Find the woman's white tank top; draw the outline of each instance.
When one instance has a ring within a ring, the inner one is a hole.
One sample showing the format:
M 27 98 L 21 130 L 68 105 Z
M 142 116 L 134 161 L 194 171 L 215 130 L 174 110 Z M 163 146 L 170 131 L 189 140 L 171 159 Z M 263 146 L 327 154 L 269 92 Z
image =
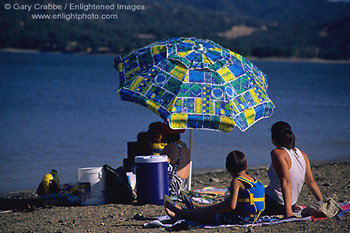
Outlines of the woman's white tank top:
M 292 197 L 291 201 L 293 206 L 296 203 L 301 190 L 303 185 L 305 181 L 306 165 L 305 160 L 300 150 L 296 148 L 294 149 L 289 149 L 282 147 L 288 154 L 291 160 L 291 167 L 289 171 L 291 181 Z M 270 185 L 266 188 L 265 193 L 275 200 L 277 202 L 282 205 L 284 205 L 284 202 L 281 188 L 280 181 L 275 170 L 271 165 L 269 169 L 268 175 L 270 180 Z

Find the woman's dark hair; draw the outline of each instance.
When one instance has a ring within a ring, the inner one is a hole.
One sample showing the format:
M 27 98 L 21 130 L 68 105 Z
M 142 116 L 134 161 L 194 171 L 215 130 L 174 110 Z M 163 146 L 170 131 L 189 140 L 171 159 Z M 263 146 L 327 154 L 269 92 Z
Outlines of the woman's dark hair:
M 292 131 L 291 128 L 291 127 L 288 123 L 281 121 L 279 121 L 274 124 L 271 129 L 272 138 L 274 139 L 277 147 L 285 147 L 289 149 L 291 149 L 295 148 L 295 136 Z
M 180 139 L 181 138 L 180 133 L 176 133 L 172 134 L 165 134 L 165 138 L 166 142 L 170 143 L 173 142 L 174 142 Z
M 148 130 L 150 134 L 152 134 L 156 131 L 162 132 L 162 122 L 154 122 L 149 125 L 149 130 Z
M 228 172 L 230 172 L 237 173 L 246 169 L 247 161 L 245 155 L 240 151 L 233 151 L 229 153 L 226 158 L 226 168 Z

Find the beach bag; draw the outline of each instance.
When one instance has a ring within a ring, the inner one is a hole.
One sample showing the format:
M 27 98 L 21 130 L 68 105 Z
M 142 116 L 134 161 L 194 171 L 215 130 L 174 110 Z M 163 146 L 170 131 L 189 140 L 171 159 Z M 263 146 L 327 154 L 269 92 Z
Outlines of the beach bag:
M 51 173 L 46 174 L 43 178 L 36 191 L 36 194 L 40 195 L 51 194 L 55 194 L 60 193 L 59 180 L 57 172 L 54 168 L 51 172 Z
M 337 216 L 342 210 L 342 209 L 336 202 L 333 197 L 330 197 L 326 199 L 321 201 L 317 201 L 315 202 L 311 205 L 302 210 L 302 217 L 310 216 L 317 217 L 324 217 L 331 218 Z
M 128 181 L 128 180 L 125 168 L 121 166 L 120 168 L 114 169 L 108 165 L 104 165 L 103 168 L 105 178 L 106 196 L 106 203 L 127 204 L 128 204 L 132 203 L 135 198 L 133 192 L 133 191 Z

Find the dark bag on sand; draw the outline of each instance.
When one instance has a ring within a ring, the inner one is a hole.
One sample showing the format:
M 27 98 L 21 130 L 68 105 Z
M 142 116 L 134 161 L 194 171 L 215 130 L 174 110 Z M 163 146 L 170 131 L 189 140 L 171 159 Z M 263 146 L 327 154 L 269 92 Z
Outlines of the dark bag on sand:
M 121 166 L 120 168 L 114 169 L 108 165 L 104 165 L 103 168 L 105 178 L 106 194 L 106 203 L 131 204 L 134 199 L 135 199 L 134 196 L 133 191 L 128 181 L 128 180 L 125 168 Z

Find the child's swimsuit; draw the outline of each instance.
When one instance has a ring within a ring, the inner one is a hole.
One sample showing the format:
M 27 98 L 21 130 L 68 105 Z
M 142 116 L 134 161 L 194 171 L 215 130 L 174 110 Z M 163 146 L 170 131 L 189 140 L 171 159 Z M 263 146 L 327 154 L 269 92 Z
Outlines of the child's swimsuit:
M 152 149 L 153 155 L 160 155 L 161 152 L 167 144 L 168 143 L 152 143 Z
M 221 224 L 241 224 L 254 223 L 264 209 L 265 207 L 265 197 L 264 199 L 265 190 L 263 184 L 257 179 L 253 182 L 250 181 L 241 176 L 240 176 L 235 179 L 237 179 L 251 187 L 244 190 L 239 190 L 237 203 L 236 208 L 234 211 L 223 213 L 216 214 L 216 223 L 220 225 Z M 248 214 L 254 214 L 255 212 L 256 216 L 254 217 L 249 216 Z
M 186 180 L 179 177 L 177 173 L 177 172 L 181 157 L 181 150 L 184 145 L 185 144 L 170 143 L 176 145 L 178 148 L 179 154 L 177 162 L 174 164 L 170 164 L 170 162 L 168 166 L 169 190 L 169 196 L 176 196 L 180 195 L 180 191 L 183 191 L 187 189 L 187 185 Z

